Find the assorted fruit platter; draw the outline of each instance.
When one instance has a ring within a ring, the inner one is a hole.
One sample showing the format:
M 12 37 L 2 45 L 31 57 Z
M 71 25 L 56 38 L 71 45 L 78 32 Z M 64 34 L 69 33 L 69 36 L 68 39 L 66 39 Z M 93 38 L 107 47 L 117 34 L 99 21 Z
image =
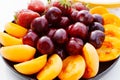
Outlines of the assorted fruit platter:
M 110 13 L 106 8 L 102 6 L 98 6 L 91 8 L 90 8 L 85 4 L 81 2 L 73 0 L 59 0 L 52 2 L 48 0 L 48 5 L 44 5 L 42 1 L 38 0 L 30 0 L 32 1 L 28 4 L 27 9 L 22 9 L 15 14 L 15 19 L 5 24 L 4 31 L 5 32 L 0 32 L 0 41 L 1 45 L 0 52 L 1 56 L 10 62 L 8 63 L 11 63 L 14 70 L 23 75 L 28 76 L 32 78 L 40 80 L 72 80 L 87 79 L 95 77 L 98 74 L 101 67 L 100 63 L 109 63 L 114 60 L 118 58 L 120 54 L 120 18 L 114 14 Z

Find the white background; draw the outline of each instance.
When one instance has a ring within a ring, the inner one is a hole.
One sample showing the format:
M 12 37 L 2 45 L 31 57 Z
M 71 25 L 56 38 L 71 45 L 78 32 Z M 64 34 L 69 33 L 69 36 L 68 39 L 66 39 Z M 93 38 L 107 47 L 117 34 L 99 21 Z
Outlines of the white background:
M 27 5 L 30 0 L 0 0 L 0 31 L 2 31 L 5 24 L 6 23 L 12 20 L 13 20 L 14 17 L 13 17 L 16 11 L 20 10 L 21 9 L 26 8 Z M 20 79 L 16 76 L 9 72 L 8 68 L 7 67 L 3 61 L 0 55 L 0 80 L 22 80 L 24 79 Z M 110 69 L 110 72 L 102 77 L 100 80 L 120 80 L 120 59 L 119 61 L 111 71 Z M 120 8 L 118 12 L 118 9 L 117 12 L 115 11 L 116 14 L 120 16 Z M 111 12 L 115 12 L 113 11 L 115 10 L 111 11 Z

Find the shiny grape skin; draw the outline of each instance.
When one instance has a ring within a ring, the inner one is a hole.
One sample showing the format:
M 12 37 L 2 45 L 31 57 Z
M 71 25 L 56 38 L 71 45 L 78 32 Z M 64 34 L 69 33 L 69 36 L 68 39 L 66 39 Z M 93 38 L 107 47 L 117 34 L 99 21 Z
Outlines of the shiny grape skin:
M 90 26 L 89 30 L 91 31 L 96 30 L 100 30 L 104 32 L 105 32 L 104 26 L 100 23 L 98 22 L 92 22 L 94 23 Z
M 66 49 L 69 55 L 77 55 L 82 53 L 82 49 L 84 44 L 82 40 L 83 39 L 73 37 L 72 36 L 66 45 Z
M 93 18 L 92 14 L 88 13 L 90 12 L 86 10 L 83 10 L 79 11 L 76 18 L 78 19 L 76 20 L 85 24 L 86 25 L 90 25 L 88 24 L 92 23 L 94 18 Z
M 48 9 L 45 15 L 45 16 L 49 23 L 53 23 L 53 24 L 57 22 L 57 23 L 60 22 L 62 14 L 62 12 L 59 8 L 55 7 L 52 7 Z
M 77 10 L 73 10 L 70 16 L 70 18 L 72 22 L 73 23 L 77 22 L 77 17 L 78 11 Z
M 61 29 L 62 28 L 66 29 L 66 27 L 68 27 L 70 23 L 70 21 L 68 17 L 62 17 L 59 25 Z
M 97 14 L 93 14 L 94 22 L 98 22 L 102 24 L 103 26 L 104 22 L 104 21 L 101 15 Z
M 66 16 L 69 17 L 70 13 L 71 15 L 72 10 L 71 6 L 67 6 L 66 4 L 66 6 L 62 5 L 59 1 L 55 1 L 53 4 L 54 7 L 58 7 L 62 12 L 62 16 Z
M 88 10 L 88 9 L 84 4 L 80 2 L 77 2 L 73 4 L 73 8 L 79 11 L 84 10 Z
M 37 47 L 38 51 L 42 54 L 52 54 L 52 53 L 54 50 L 54 45 L 52 41 L 49 37 L 45 36 L 43 36 L 38 40 L 37 45 Z
M 77 22 L 74 24 L 69 26 L 67 30 L 68 34 L 70 35 L 68 36 L 74 37 L 78 37 L 84 40 L 84 38 L 85 40 L 88 32 L 87 26 L 82 23 L 78 22 Z
M 89 39 L 89 43 L 90 43 L 97 49 L 101 47 L 103 42 L 105 38 L 105 36 L 104 32 L 103 32 L 99 30 L 95 30 L 91 32 Z
M 33 31 L 40 35 L 45 34 L 48 30 L 48 23 L 47 19 L 43 16 L 41 17 L 36 18 L 32 21 L 31 26 L 32 31 Z
M 57 29 L 53 36 L 53 38 L 52 38 L 54 42 L 58 44 L 62 44 L 66 42 L 68 40 L 68 36 L 66 30 L 62 28 L 58 29 Z
M 29 32 L 22 38 L 23 44 L 25 44 L 29 45 L 33 47 L 36 47 L 37 41 L 39 38 L 37 34 L 31 31 Z
M 62 48 L 56 48 L 55 51 L 55 53 L 59 55 L 60 56 L 63 61 L 68 55 L 64 49 Z
M 57 29 L 53 28 L 50 28 L 50 29 L 47 35 L 49 37 L 52 39 L 54 34 L 55 33 Z

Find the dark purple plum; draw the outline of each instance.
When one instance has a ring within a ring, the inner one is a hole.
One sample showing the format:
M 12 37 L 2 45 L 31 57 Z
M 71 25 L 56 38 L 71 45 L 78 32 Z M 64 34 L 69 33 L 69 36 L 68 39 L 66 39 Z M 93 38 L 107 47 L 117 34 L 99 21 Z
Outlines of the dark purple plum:
M 58 29 L 57 29 L 53 36 L 53 38 L 52 38 L 55 43 L 61 44 L 65 43 L 68 39 L 68 36 L 66 30 L 65 30 L 62 28 Z
M 104 27 L 101 23 L 97 22 L 92 22 L 94 23 L 90 26 L 89 30 L 91 31 L 96 30 L 100 30 L 104 32 L 104 30 L 105 32 Z
M 36 47 L 37 41 L 39 38 L 37 34 L 31 31 L 29 32 L 22 38 L 23 44 L 25 44 L 29 45 L 33 47 Z
M 38 40 L 37 44 L 37 48 L 41 54 L 51 54 L 54 50 L 54 45 L 52 41 L 49 37 L 45 36 L 43 36 Z
M 73 8 L 79 11 L 84 10 L 89 10 L 84 4 L 80 2 L 77 2 L 73 4 Z
M 82 40 L 83 39 L 73 37 L 72 36 L 66 45 L 66 49 L 69 55 L 77 55 L 82 53 L 82 49 L 84 44 Z
M 43 16 L 41 17 L 36 18 L 32 21 L 31 26 L 32 31 L 33 31 L 40 35 L 42 34 L 46 34 L 44 33 L 48 32 L 48 23 L 47 19 Z
M 52 39 L 53 36 L 57 29 L 53 28 L 50 28 L 50 29 L 47 35 L 49 37 Z
M 97 14 L 93 14 L 94 22 L 98 22 L 102 24 L 103 26 L 104 22 L 104 21 L 101 15 Z
M 70 18 L 71 19 L 73 23 L 77 21 L 77 17 L 78 11 L 75 10 L 71 13 Z
M 67 30 L 67 31 L 69 35 L 69 36 L 74 37 L 78 37 L 82 39 L 86 39 L 87 33 L 88 33 L 88 29 L 87 28 L 85 24 L 84 26 L 84 24 L 80 22 L 76 22 L 75 24 L 69 26 Z
M 48 9 L 45 15 L 45 16 L 49 23 L 54 23 L 52 24 L 60 22 L 61 18 L 62 12 L 59 8 L 55 7 L 52 7 Z
M 91 32 L 89 40 L 89 44 L 90 42 L 96 49 L 101 47 L 103 42 L 105 38 L 105 36 L 104 32 L 103 32 L 99 30 L 95 30 Z
M 70 21 L 68 17 L 62 17 L 59 25 L 60 27 L 65 29 L 65 28 L 69 26 L 70 22 Z
M 78 19 L 76 20 L 85 24 L 86 25 L 90 25 L 88 24 L 92 23 L 94 18 L 93 18 L 92 14 L 88 13 L 90 12 L 86 10 L 83 10 L 79 11 L 76 18 Z

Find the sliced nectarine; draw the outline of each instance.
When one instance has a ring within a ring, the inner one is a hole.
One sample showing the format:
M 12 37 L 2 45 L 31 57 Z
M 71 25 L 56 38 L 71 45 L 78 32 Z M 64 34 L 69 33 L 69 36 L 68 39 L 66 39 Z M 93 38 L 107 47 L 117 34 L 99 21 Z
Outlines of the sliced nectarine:
M 90 9 L 90 13 L 93 14 L 98 14 L 102 15 L 110 12 L 104 7 L 102 6 L 95 6 L 97 7 L 92 7 L 94 8 Z
M 17 24 L 10 22 L 6 24 L 5 27 L 5 31 L 9 34 L 15 37 L 20 38 L 24 36 L 27 32 L 27 29 Z
M 28 75 L 34 74 L 40 71 L 45 65 L 47 61 L 47 55 L 44 55 L 40 56 L 38 58 L 32 59 L 32 60 L 20 63 L 14 65 L 14 68 L 19 72 L 23 74 Z
M 22 44 L 22 39 L 19 39 L 12 36 L 6 33 L 2 32 L 0 32 L 0 43 L 5 46 L 9 46 L 14 45 Z
M 104 25 L 105 31 L 105 35 L 108 36 L 115 37 L 120 39 L 120 27 L 117 26 L 112 24 L 106 24 L 108 25 Z
M 119 55 L 120 57 L 120 40 L 119 39 L 114 37 L 107 36 L 106 35 L 105 40 L 102 45 L 101 48 L 97 49 L 97 50 L 99 57 L 100 62 L 105 62 L 110 61 L 116 59 Z
M 98 74 L 99 66 L 99 59 L 98 54 L 95 48 L 94 49 L 94 45 L 93 47 L 90 43 L 86 43 L 83 48 L 83 55 L 85 59 L 86 64 L 86 68 L 85 72 L 83 76 L 85 78 L 90 78 L 96 76 L 97 72 Z
M 107 14 L 102 15 L 104 21 L 104 25 L 109 24 L 113 24 L 117 26 L 120 26 L 120 18 L 114 14 L 110 13 L 105 13 Z
M 76 56 L 71 56 L 67 57 L 64 61 L 63 59 L 63 66 L 62 70 L 59 75 L 58 78 L 59 76 L 60 80 L 79 80 L 83 75 L 85 71 L 85 69 L 86 67 L 84 58 L 80 55 L 74 55 Z
M 36 49 L 28 45 L 14 45 L 12 46 L 8 46 L 0 48 L 0 52 L 3 57 L 11 61 L 16 62 L 21 62 L 29 60 L 33 58 L 36 51 Z
M 48 60 L 44 68 L 38 73 L 37 78 L 39 80 L 52 80 L 56 77 L 57 77 L 60 72 L 62 68 L 62 60 L 57 54 L 53 54 Z

